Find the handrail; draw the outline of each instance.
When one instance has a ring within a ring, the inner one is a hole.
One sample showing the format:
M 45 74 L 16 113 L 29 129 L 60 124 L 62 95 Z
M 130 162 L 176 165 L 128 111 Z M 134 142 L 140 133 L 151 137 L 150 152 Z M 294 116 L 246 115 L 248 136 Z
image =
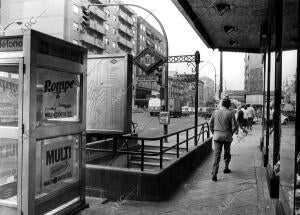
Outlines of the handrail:
M 125 142 L 129 140 L 130 139 L 137 140 L 141 140 L 141 150 L 139 151 L 129 151 L 128 145 L 126 151 L 120 150 L 115 151 L 119 154 L 127 154 L 128 161 L 129 159 L 129 155 L 140 155 L 141 157 L 141 171 L 144 171 L 144 156 L 160 156 L 160 168 L 163 168 L 163 155 L 168 151 L 174 148 L 176 148 L 176 154 L 178 159 L 179 157 L 179 151 L 180 147 L 179 146 L 185 143 L 186 143 L 186 151 L 188 151 L 188 141 L 194 139 L 195 135 L 189 137 L 189 133 L 188 131 L 193 129 L 196 127 L 194 126 L 188 128 L 158 137 L 150 137 L 152 138 L 144 137 L 137 137 L 131 136 L 127 134 L 120 137 L 119 138 L 124 140 Z M 205 136 L 204 138 L 205 133 L 207 134 L 207 138 L 209 138 L 210 134 L 209 124 L 206 122 L 196 126 L 198 127 L 202 126 L 200 131 L 197 135 L 197 141 L 195 144 L 196 147 L 201 136 L 202 134 L 202 141 L 204 141 Z M 145 152 L 145 142 L 146 140 L 151 141 L 160 140 L 159 147 L 159 151 L 157 152 Z M 174 136 L 172 135 L 176 135 L 176 144 L 164 148 L 163 143 L 163 139 L 167 137 Z M 86 148 L 87 151 L 109 152 L 113 151 L 109 149 L 104 149 Z M 185 132 L 186 134 L 186 139 L 181 141 L 179 141 L 179 134 Z M 86 145 L 88 146 L 105 142 L 106 141 L 97 141 L 89 143 Z

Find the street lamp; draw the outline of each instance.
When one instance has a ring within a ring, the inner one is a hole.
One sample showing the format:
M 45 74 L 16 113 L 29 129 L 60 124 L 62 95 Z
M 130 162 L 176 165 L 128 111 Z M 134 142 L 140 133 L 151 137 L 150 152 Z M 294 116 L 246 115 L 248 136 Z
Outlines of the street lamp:
M 0 32 L 0 35 L 3 36 L 5 35 L 5 30 L 10 26 L 14 24 L 20 25 L 23 23 L 20 21 L 14 21 L 10 23 L 5 27 L 3 29 L 2 25 L 1 28 L 2 28 Z

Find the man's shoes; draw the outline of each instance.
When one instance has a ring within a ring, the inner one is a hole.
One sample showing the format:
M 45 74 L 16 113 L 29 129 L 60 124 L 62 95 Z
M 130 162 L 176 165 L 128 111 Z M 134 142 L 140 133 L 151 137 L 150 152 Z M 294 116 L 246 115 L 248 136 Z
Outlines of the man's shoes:
M 229 168 L 225 168 L 223 172 L 225 173 L 223 174 L 231 173 L 231 170 Z
M 217 175 L 213 175 L 212 177 L 212 181 L 215 181 L 216 183 L 217 179 Z

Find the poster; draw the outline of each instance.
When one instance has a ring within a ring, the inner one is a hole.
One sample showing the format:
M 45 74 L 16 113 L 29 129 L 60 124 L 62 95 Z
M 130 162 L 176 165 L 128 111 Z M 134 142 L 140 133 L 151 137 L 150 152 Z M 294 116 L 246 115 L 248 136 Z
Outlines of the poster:
M 14 139 L 2 138 L 0 138 L 0 199 L 7 199 L 17 194 L 17 166 L 18 146 L 18 140 Z
M 18 124 L 18 75 L 11 74 L 11 73 L 4 72 L 0 72 L 0 121 L 0 125 L 7 126 L 15 126 L 15 128 Z
M 80 89 L 80 76 L 72 73 L 59 72 L 41 68 L 38 69 L 37 98 L 37 120 L 40 125 L 50 121 L 66 121 L 79 122 L 79 111 Z
M 74 141 L 78 141 L 78 139 L 70 138 L 56 138 L 54 139 L 44 140 L 44 144 L 42 148 L 42 156 L 43 160 L 42 165 L 42 190 L 52 185 L 54 185 L 74 176 L 74 171 L 73 166 L 75 158 L 75 145 Z
M 117 132 L 124 133 L 124 126 L 127 115 L 127 75 L 125 58 L 115 58 L 106 58 L 88 59 L 87 96 L 87 129 L 94 129 L 104 131 Z M 131 86 L 128 87 L 131 91 Z

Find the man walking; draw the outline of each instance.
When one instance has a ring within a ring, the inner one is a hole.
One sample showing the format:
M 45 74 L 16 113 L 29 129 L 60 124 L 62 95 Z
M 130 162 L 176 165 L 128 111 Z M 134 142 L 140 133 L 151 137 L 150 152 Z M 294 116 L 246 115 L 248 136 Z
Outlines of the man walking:
M 255 108 L 254 110 L 253 105 L 249 105 L 249 107 L 247 109 L 248 119 L 249 129 L 252 130 L 253 121 L 255 116 Z
M 222 151 L 222 147 L 224 146 L 224 156 L 225 166 L 224 173 L 230 173 L 231 171 L 229 168 L 229 163 L 231 159 L 230 149 L 232 140 L 233 140 L 232 135 L 236 132 L 238 128 L 236 120 L 233 112 L 229 110 L 230 104 L 231 104 L 230 99 L 226 98 L 222 100 L 221 108 L 215 111 L 212 115 L 209 123 L 210 129 L 213 134 L 214 154 L 214 160 L 212 172 L 212 180 L 217 182 L 217 177 L 219 166 L 220 159 Z

